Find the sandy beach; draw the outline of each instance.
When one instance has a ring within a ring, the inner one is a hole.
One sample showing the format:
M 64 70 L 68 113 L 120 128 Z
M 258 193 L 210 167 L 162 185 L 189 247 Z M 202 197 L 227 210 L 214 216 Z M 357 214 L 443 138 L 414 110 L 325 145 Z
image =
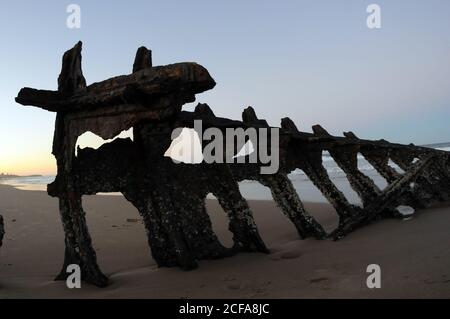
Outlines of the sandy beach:
M 357 231 L 340 242 L 308 240 L 300 241 L 295 229 L 271 201 L 250 201 L 261 235 L 273 254 L 241 254 L 229 259 L 214 261 L 201 261 L 199 270 L 184 272 L 178 269 L 158 269 L 151 257 L 146 241 L 145 233 L 137 212 L 126 200 L 118 196 L 100 196 L 84 198 L 84 204 L 91 233 L 101 268 L 110 278 L 112 283 L 107 289 L 100 289 L 86 284 L 80 290 L 69 290 L 63 282 L 54 282 L 53 277 L 59 272 L 63 257 L 63 233 L 58 214 L 57 200 L 51 198 L 44 192 L 18 190 L 9 186 L 0 185 L 0 213 L 4 216 L 7 232 L 0 253 L 0 298 L 361 298 L 450 298 L 450 251 L 447 246 L 450 241 L 450 208 L 436 207 L 419 212 L 412 220 L 385 220 Z M 209 200 L 208 207 L 215 230 L 222 241 L 228 247 L 231 243 L 231 236 L 227 228 L 227 219 L 215 200 Z M 329 204 L 309 203 L 306 208 L 330 231 L 336 224 L 336 217 Z M 368 264 L 379 264 L 382 270 L 382 288 L 370 290 L 366 285 Z

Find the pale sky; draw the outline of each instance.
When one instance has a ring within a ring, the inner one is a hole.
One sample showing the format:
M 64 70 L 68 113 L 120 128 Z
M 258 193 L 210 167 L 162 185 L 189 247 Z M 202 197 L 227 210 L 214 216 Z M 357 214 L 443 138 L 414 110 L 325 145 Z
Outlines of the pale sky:
M 240 119 L 242 110 L 250 105 L 273 125 L 279 125 L 281 118 L 290 116 L 302 130 L 309 131 L 312 125 L 319 123 L 335 135 L 351 129 L 361 137 L 421 144 L 450 141 L 450 0 L 415 1 L 411 0 L 379 1 L 346 0 L 274 1 L 255 0 L 131 1 L 63 1 L 59 0 L 29 1 L 17 0 L 1 7 L 0 14 L 0 35 L 3 42 L 0 59 L 0 171 L 19 174 L 54 174 L 56 169 L 51 150 L 55 114 L 18 105 L 13 101 L 21 87 L 27 86 L 43 89 L 56 89 L 62 54 L 80 40 L 84 41 L 83 68 L 88 84 L 118 75 L 130 73 L 137 48 L 144 45 L 153 50 L 154 65 L 188 61 L 194 61 L 206 66 L 218 84 L 214 90 L 198 96 L 198 102 L 208 103 L 219 116 Z M 380 4 L 382 12 L 382 29 L 368 30 L 366 7 L 372 3 Z M 66 8 L 71 2 L 81 6 L 81 29 L 66 28 Z

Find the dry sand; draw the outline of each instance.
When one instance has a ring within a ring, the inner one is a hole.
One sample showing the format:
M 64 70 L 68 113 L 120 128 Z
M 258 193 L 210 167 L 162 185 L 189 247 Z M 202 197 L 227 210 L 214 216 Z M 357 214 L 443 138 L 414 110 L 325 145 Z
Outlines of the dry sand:
M 214 261 L 202 261 L 198 270 L 186 272 L 176 269 L 158 269 L 151 258 L 147 244 L 143 225 L 130 219 L 139 219 L 137 211 L 121 197 L 101 196 L 84 198 L 84 204 L 93 241 L 98 253 L 99 264 L 113 282 L 107 289 L 101 289 L 85 284 L 81 290 L 68 290 L 63 282 L 53 282 L 53 278 L 61 269 L 63 254 L 63 236 L 56 200 L 48 197 L 44 192 L 20 191 L 8 186 L 0 186 L 0 212 L 5 218 L 7 234 L 0 252 L 0 298 L 318 298 L 394 298 L 450 298 L 450 209 L 439 207 L 420 212 L 410 221 L 385 220 L 355 232 L 340 242 L 308 240 L 299 241 L 295 230 L 272 202 L 255 201 L 251 203 L 261 235 L 273 253 L 269 255 L 257 254 L 241 254 L 229 259 Z M 208 206 L 216 232 L 225 245 L 230 245 L 231 236 L 227 229 L 226 217 L 215 201 L 209 201 Z M 336 222 L 336 218 L 332 208 L 326 204 L 306 204 L 307 208 L 330 230 Z M 382 271 L 382 288 L 371 290 L 366 287 L 367 269 L 368 264 L 380 264 Z

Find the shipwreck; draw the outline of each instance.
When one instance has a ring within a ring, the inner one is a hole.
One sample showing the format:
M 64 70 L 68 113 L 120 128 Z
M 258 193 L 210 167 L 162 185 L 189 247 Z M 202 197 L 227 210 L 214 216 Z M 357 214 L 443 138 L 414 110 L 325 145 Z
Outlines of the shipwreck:
M 57 91 L 39 90 L 24 87 L 15 100 L 22 105 L 38 107 L 57 114 L 52 152 L 57 160 L 58 170 L 56 180 L 48 186 L 48 194 L 59 199 L 60 214 L 65 234 L 65 258 L 63 268 L 57 279 L 67 279 L 66 269 L 68 265 L 77 264 L 82 268 L 82 279 L 100 287 L 108 285 L 108 279 L 99 268 L 82 206 L 82 196 L 110 192 L 119 192 L 136 207 L 143 219 L 152 256 L 160 267 L 180 267 L 186 270 L 196 268 L 198 260 L 223 258 L 241 252 L 270 253 L 259 233 L 248 204 L 241 194 L 237 183 L 244 180 L 254 180 L 270 188 L 275 201 L 289 220 L 295 225 L 300 238 L 340 239 L 356 229 L 382 218 L 402 218 L 396 207 L 400 205 L 422 208 L 439 201 L 447 201 L 450 196 L 450 153 L 412 145 L 393 144 L 384 140 L 372 141 L 360 139 L 349 131 L 341 137 L 331 136 L 322 126 L 314 126 L 312 133 L 301 132 L 288 117 L 281 121 L 279 140 L 280 167 L 276 174 L 260 174 L 261 163 L 177 164 L 163 155 L 172 143 L 171 134 L 176 127 L 193 128 L 195 121 L 202 120 L 204 130 L 213 127 L 222 130 L 229 128 L 270 128 L 266 121 L 258 118 L 253 108 L 246 108 L 241 121 L 217 117 L 207 104 L 199 104 L 194 112 L 182 111 L 183 104 L 195 101 L 197 94 L 214 88 L 216 83 L 205 68 L 195 63 L 181 63 L 165 66 L 153 66 L 151 51 L 143 47 L 138 50 L 131 74 L 113 78 L 88 86 L 82 72 L 81 42 L 64 54 Z M 339 217 L 339 227 L 328 235 L 322 227 L 306 210 L 287 174 L 300 168 L 335 209 Z M 211 193 L 215 195 L 229 219 L 229 228 L 233 235 L 234 246 L 230 249 L 225 248 L 214 233 L 205 205 L 205 197 Z M 322 161 L 323 151 L 327 151 L 345 173 L 351 186 L 362 200 L 362 206 L 351 205 L 329 177 Z M 86 132 L 91 132 L 105 139 L 109 139 L 133 127 L 134 139 L 118 139 L 95 150 L 90 148 L 75 150 L 77 138 Z M 357 158 L 360 153 L 389 184 L 382 190 L 368 177 L 358 170 Z M 391 160 L 405 172 L 400 173 L 387 164 Z

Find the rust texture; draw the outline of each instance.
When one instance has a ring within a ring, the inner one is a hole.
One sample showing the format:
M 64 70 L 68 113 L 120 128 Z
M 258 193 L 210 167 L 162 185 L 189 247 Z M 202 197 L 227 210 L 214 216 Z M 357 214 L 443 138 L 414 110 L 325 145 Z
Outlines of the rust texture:
M 34 106 L 57 113 L 53 147 L 53 153 L 57 160 L 58 173 L 55 182 L 48 186 L 48 194 L 59 199 L 61 218 L 65 233 L 65 259 L 63 268 L 57 279 L 67 278 L 66 267 L 71 264 L 80 264 L 84 280 L 101 287 L 108 285 L 108 279 L 99 268 L 86 221 L 81 196 L 107 192 L 121 192 L 137 209 L 143 219 L 152 256 L 161 267 L 180 267 L 186 270 L 196 268 L 198 260 L 223 258 L 241 252 L 269 252 L 259 233 L 250 208 L 240 192 L 238 182 L 245 180 L 254 180 L 268 187 L 281 210 L 296 227 L 300 238 L 339 239 L 358 228 L 381 218 L 398 218 L 402 216 L 396 208 L 401 205 L 422 208 L 439 201 L 447 201 L 450 195 L 450 153 L 412 145 L 393 144 L 383 140 L 377 141 L 360 140 L 351 131 L 342 137 L 332 136 L 321 126 L 313 126 L 313 133 L 300 132 L 290 118 L 282 119 L 279 139 L 280 167 L 277 173 L 270 175 L 260 174 L 261 163 L 208 164 L 204 162 L 198 165 L 178 164 L 163 155 L 172 143 L 172 132 L 179 127 L 193 128 L 195 120 L 202 120 L 202 129 L 215 128 L 224 131 L 228 128 L 270 128 L 265 120 L 259 120 L 251 107 L 244 111 L 242 122 L 216 117 L 208 105 L 200 103 L 194 112 L 181 111 L 185 103 L 195 101 L 195 95 L 213 88 L 216 84 L 206 69 L 196 63 L 182 63 L 165 66 L 153 67 L 151 51 L 143 47 L 138 50 L 131 74 L 114 78 L 87 86 L 81 68 L 81 55 L 82 43 L 78 43 L 74 48 L 65 53 L 57 92 L 25 88 L 21 90 L 16 100 L 20 104 Z M 334 207 L 339 217 L 339 226 L 332 234 L 327 234 L 319 223 L 306 211 L 300 198 L 287 175 L 296 169 L 301 169 Z M 206 196 L 213 193 L 229 218 L 229 228 L 233 235 L 234 246 L 230 249 L 223 246 L 215 235 L 205 205 Z M 352 187 L 361 199 L 363 206 L 352 205 L 330 179 L 322 162 L 323 151 L 328 152 L 345 173 Z M 76 140 L 84 133 L 90 131 L 108 140 L 130 127 L 134 129 L 134 139 L 118 139 L 95 150 L 90 148 L 75 150 Z M 359 153 L 389 182 L 385 189 L 381 189 L 368 177 L 358 170 L 357 159 Z M 400 174 L 389 165 L 390 159 L 405 172 Z

